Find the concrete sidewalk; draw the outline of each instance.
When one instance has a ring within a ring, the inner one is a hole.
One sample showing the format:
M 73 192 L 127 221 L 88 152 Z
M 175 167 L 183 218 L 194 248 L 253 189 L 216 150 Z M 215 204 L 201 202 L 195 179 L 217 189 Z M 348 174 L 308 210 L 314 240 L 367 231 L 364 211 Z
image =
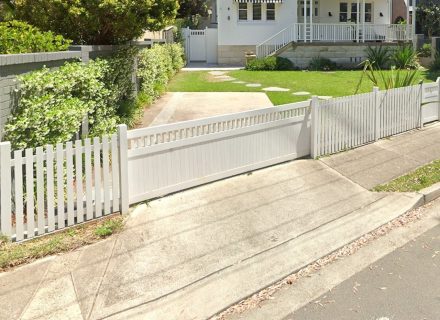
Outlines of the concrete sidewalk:
M 373 193 L 354 183 L 320 162 L 312 160 L 299 160 L 203 186 L 154 201 L 135 210 L 128 221 L 127 229 L 121 234 L 106 241 L 63 255 L 46 259 L 0 275 L 0 319 L 205 319 L 374 229 L 413 208 L 422 197 L 415 194 L 385 194 Z
M 426 127 L 420 130 L 415 130 L 386 139 L 381 140 L 375 143 L 328 157 L 321 158 L 321 161 L 351 180 L 368 189 L 392 180 L 434 160 L 440 159 L 440 124 L 434 124 Z

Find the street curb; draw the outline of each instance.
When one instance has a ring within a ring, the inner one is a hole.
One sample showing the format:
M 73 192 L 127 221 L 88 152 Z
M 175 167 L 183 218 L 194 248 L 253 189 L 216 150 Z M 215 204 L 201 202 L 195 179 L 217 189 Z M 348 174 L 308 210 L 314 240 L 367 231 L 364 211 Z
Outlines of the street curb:
M 423 189 L 418 192 L 419 194 L 423 196 L 423 205 L 433 201 L 434 200 L 440 197 L 440 183 L 437 183 L 429 187 Z

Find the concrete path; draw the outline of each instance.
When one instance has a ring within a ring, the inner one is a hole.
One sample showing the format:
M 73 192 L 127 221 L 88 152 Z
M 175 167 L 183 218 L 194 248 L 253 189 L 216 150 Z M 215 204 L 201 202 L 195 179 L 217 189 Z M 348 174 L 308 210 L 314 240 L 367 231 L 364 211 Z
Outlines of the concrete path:
M 350 179 L 364 187 L 369 189 L 394 179 L 419 167 L 435 160 L 440 159 L 440 124 L 434 124 L 426 127 L 420 130 L 416 130 L 386 139 L 381 140 L 376 143 L 328 157 L 321 158 L 321 161 Z
M 123 233 L 106 241 L 61 256 L 49 258 L 4 274 L 0 275 L 0 318 L 17 319 L 205 319 L 282 278 L 411 209 L 420 200 L 420 196 L 413 194 L 386 194 L 372 193 L 342 176 L 319 161 L 299 160 L 214 183 L 153 201 L 136 209 L 131 216 Z
M 150 108 L 145 111 L 141 126 L 143 127 L 196 119 L 244 111 L 273 106 L 272 103 L 265 93 L 250 92 L 170 92 L 162 97 Z

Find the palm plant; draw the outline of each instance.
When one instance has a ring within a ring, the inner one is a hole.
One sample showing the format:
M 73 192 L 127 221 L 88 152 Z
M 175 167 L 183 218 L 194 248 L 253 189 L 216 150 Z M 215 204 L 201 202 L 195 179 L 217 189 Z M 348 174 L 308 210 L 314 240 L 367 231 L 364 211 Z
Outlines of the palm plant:
M 388 47 L 381 46 L 377 46 L 375 47 L 369 46 L 366 50 L 367 60 L 371 61 L 373 66 L 380 69 L 384 69 L 388 67 L 390 63 L 390 51 Z
M 401 69 L 394 67 L 391 68 L 391 71 L 384 71 L 379 68 L 375 67 L 375 63 L 368 60 L 362 63 L 364 66 L 362 75 L 356 89 L 356 93 L 358 93 L 365 77 L 366 77 L 371 81 L 374 86 L 380 87 L 386 90 L 396 88 L 404 87 L 413 85 L 417 83 L 418 75 L 418 69 Z
M 414 69 L 418 68 L 417 57 L 418 59 L 418 54 L 416 50 L 415 51 L 412 45 L 402 45 L 393 53 L 391 58 L 394 66 L 399 69 Z

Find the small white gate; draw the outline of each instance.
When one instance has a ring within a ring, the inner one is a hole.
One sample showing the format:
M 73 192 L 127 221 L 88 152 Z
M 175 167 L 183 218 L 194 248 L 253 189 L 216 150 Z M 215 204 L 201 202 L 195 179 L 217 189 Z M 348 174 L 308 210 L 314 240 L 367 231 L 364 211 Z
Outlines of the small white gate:
M 190 61 L 199 62 L 206 62 L 207 58 L 206 35 L 206 30 L 190 30 L 189 43 L 190 41 L 189 50 Z
M 187 28 L 182 30 L 182 34 L 185 40 L 185 49 L 186 57 L 188 62 L 198 62 L 217 63 L 217 52 L 218 36 L 217 29 L 213 29 L 193 30 Z

